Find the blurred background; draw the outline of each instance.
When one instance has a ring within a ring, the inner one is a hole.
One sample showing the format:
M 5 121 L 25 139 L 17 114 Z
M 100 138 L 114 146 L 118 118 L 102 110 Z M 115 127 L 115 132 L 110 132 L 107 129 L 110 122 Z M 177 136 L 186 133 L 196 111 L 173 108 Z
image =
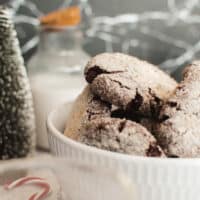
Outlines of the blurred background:
M 160 66 L 173 74 L 184 65 L 194 59 L 200 57 L 200 18 L 199 14 L 200 8 L 199 0 L 122 0 L 78 0 L 74 1 L 68 0 L 10 0 L 0 0 L 0 4 L 7 4 L 13 9 L 15 17 L 15 22 L 23 54 L 27 62 L 35 50 L 38 43 L 38 17 L 56 9 L 68 6 L 72 4 L 79 4 L 82 9 L 83 19 L 82 28 L 85 36 L 83 45 L 86 52 L 92 55 L 106 51 L 116 51 L 123 52 L 140 57 Z
M 66 113 L 70 112 L 73 103 L 86 85 L 83 75 L 84 66 L 91 56 L 104 52 L 121 52 L 135 56 L 157 65 L 177 79 L 181 81 L 181 72 L 184 66 L 193 60 L 200 58 L 200 0 L 0 0 L 0 5 L 5 5 L 9 7 L 11 11 L 20 43 L 20 45 L 27 69 L 33 98 L 34 108 L 34 116 L 36 123 L 36 134 L 37 140 L 36 144 L 38 152 L 37 156 L 44 152 L 54 152 L 59 151 L 59 142 L 54 142 L 53 136 L 49 137 L 53 145 L 49 148 L 46 126 L 46 120 L 52 110 L 64 103 L 63 109 L 59 113 L 66 122 L 67 117 Z M 46 29 L 40 25 L 40 18 L 48 13 L 60 9 L 74 5 L 78 5 L 81 11 L 81 24 L 73 27 L 63 27 L 63 29 L 57 29 L 53 26 Z M 94 187 L 98 186 L 99 192 L 103 195 L 102 186 L 106 186 L 104 191 L 108 190 L 108 194 L 113 191 L 116 197 L 122 191 L 125 195 L 129 194 L 124 189 L 132 191 L 121 184 L 122 180 L 112 179 L 112 170 L 108 172 L 110 177 L 102 173 L 98 170 L 98 177 L 101 177 L 103 181 L 98 183 L 96 174 L 89 179 L 90 174 L 85 178 L 87 169 L 84 165 L 82 176 L 74 176 L 84 180 L 88 180 L 95 184 L 87 188 L 89 192 L 84 193 L 86 195 L 84 199 L 91 199 L 86 196 L 92 191 L 91 195 L 96 195 Z M 162 172 L 155 181 L 156 187 L 149 187 L 149 181 L 152 176 L 147 176 L 148 181 L 144 177 L 149 174 L 153 168 L 149 172 L 145 170 L 146 168 L 139 164 L 142 170 L 137 171 L 137 164 L 133 168 L 142 191 L 146 187 L 146 192 L 141 192 L 144 197 L 143 199 L 148 199 L 151 193 L 160 199 L 165 198 L 164 194 L 170 192 L 170 187 L 166 188 L 157 189 L 158 183 L 162 183 Z M 54 160 L 50 163 L 56 163 L 56 166 L 52 165 L 53 169 L 59 166 L 59 174 L 57 174 L 61 180 L 73 195 L 79 194 L 82 199 L 83 195 L 73 188 L 80 188 L 76 179 L 64 179 L 72 172 L 81 171 L 77 168 L 66 169 L 66 163 L 60 165 Z M 180 184 L 174 188 L 178 188 L 177 193 L 171 193 L 171 198 L 179 193 L 187 198 L 188 184 L 185 191 Z M 12 98 L 17 94 L 14 89 L 11 92 L 11 105 L 9 104 L 8 108 L 18 108 Z M 111 190 L 105 183 L 109 177 L 108 182 L 118 184 L 117 189 Z M 42 165 L 46 163 L 36 161 L 35 166 Z M 61 175 L 63 165 L 65 172 L 66 177 Z M 16 142 L 14 137 L 9 138 L 12 143 Z M 87 158 L 84 154 L 76 154 L 80 157 Z M 11 123 L 8 117 L 5 127 Z M 11 115 L 16 122 L 14 112 L 12 111 Z M 73 148 L 68 151 L 75 155 Z M 172 179 L 165 183 L 168 187 Z M 24 164 L 20 162 L 20 166 L 27 167 Z M 61 149 L 64 148 L 64 141 L 61 145 Z M 121 174 L 115 171 L 114 176 Z M 6 110 L 6 114 L 1 114 L 9 117 Z M 123 196 L 121 199 L 130 199 Z M 194 196 L 192 191 L 188 194 Z M 21 85 L 14 82 L 15 86 Z M 83 192 L 87 191 L 83 186 Z M 63 181 L 70 181 L 67 184 Z M 101 195 L 97 196 L 102 200 Z M 175 191 L 173 186 L 171 191 Z M 24 76 L 18 81 L 23 80 Z M 16 64 L 18 59 L 16 56 Z M 64 132 L 64 129 L 59 131 Z M 8 64 L 9 59 L 6 60 Z M 60 122 L 63 120 L 56 120 Z

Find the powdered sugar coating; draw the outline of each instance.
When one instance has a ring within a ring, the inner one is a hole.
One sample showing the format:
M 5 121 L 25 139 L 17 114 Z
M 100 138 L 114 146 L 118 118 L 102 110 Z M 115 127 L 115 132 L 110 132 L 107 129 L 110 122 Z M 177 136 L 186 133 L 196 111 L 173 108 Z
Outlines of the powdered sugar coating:
M 89 121 L 94 119 L 97 117 L 110 116 L 111 110 L 110 111 L 111 107 L 110 104 L 101 101 L 91 93 L 90 86 L 87 86 L 83 91 L 78 97 L 74 103 L 70 113 L 69 114 L 66 124 L 65 135 L 73 139 L 77 139 L 79 136 L 83 125 Z
M 200 82 L 200 61 L 196 61 L 184 69 L 184 78 L 177 88 L 172 96 L 168 101 L 161 111 L 160 118 L 162 122 L 158 125 L 157 130 L 157 137 L 162 146 L 169 155 L 181 157 L 200 157 L 200 103 L 200 88 L 199 90 Z
M 107 150 L 116 152 L 129 154 L 132 155 L 142 156 L 165 157 L 163 152 L 157 143 L 155 138 L 145 128 L 139 124 L 129 120 L 113 118 L 98 118 L 86 124 L 82 131 L 81 138 L 80 136 L 79 141 L 88 145 Z
M 86 79 L 91 84 L 91 88 L 94 94 L 98 96 L 102 99 L 119 107 L 125 109 L 131 109 L 140 113 L 151 116 L 158 112 L 156 110 L 172 93 L 177 85 L 176 81 L 175 81 L 155 66 L 151 64 L 134 57 L 120 53 L 104 53 L 96 56 L 89 62 L 85 69 L 85 73 Z

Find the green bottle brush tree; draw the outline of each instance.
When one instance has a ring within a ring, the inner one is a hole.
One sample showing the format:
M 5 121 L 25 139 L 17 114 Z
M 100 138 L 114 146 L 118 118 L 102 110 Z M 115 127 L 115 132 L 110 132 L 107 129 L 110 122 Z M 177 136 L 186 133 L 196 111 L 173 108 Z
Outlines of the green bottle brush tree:
M 30 88 L 29 83 L 24 65 L 24 62 L 22 57 L 16 32 L 10 15 L 9 10 L 4 7 L 0 7 L 0 159 L 7 159 L 23 157 L 28 156 L 34 150 L 35 136 L 34 115 L 31 91 Z

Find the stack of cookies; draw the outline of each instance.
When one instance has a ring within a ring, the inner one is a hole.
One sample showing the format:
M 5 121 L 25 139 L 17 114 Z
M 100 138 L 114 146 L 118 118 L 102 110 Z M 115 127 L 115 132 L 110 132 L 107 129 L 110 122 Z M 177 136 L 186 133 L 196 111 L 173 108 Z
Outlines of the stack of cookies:
M 184 75 L 184 80 L 179 84 L 168 75 L 155 66 L 139 59 L 131 56 L 119 53 L 103 53 L 91 59 L 85 68 L 85 78 L 88 84 L 84 91 L 79 96 L 74 104 L 66 124 L 65 135 L 75 140 L 86 144 L 92 146 L 106 150 L 140 156 L 161 157 L 196 157 L 200 156 L 200 130 L 198 130 L 198 124 L 200 112 L 200 90 L 198 90 L 200 79 L 200 63 L 196 62 L 186 68 Z

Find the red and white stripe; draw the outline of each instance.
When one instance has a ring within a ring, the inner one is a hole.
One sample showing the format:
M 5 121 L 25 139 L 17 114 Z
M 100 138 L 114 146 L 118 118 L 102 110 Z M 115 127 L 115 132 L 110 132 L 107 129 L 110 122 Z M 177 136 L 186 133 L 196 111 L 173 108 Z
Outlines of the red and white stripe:
M 24 177 L 15 181 L 5 184 L 4 187 L 7 190 L 11 190 L 11 189 L 25 185 L 32 184 L 37 186 L 43 189 L 41 192 L 37 192 L 31 195 L 28 200 L 41 200 L 47 196 L 51 191 L 51 188 L 49 184 L 45 179 L 38 177 Z

